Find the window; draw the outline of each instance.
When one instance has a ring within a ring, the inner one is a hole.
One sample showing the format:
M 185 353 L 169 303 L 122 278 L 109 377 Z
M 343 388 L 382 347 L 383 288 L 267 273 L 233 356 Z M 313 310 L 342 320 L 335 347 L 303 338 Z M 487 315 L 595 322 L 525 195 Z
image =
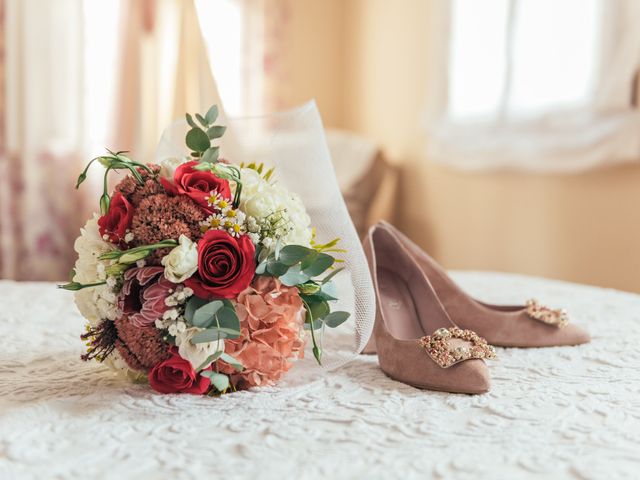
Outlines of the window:
M 555 111 L 588 107 L 592 101 L 598 80 L 602 11 L 601 2 L 597 0 L 454 0 L 451 13 L 449 57 L 448 114 L 451 120 L 463 123 L 491 119 L 498 121 L 531 119 Z
M 573 172 L 613 163 L 635 161 L 640 157 L 640 112 L 633 100 L 640 70 L 640 2 L 636 0 L 453 0 L 439 3 L 432 27 L 435 66 L 431 70 L 434 77 L 430 85 L 427 150 L 430 157 L 440 162 L 466 169 L 514 169 L 547 172 Z

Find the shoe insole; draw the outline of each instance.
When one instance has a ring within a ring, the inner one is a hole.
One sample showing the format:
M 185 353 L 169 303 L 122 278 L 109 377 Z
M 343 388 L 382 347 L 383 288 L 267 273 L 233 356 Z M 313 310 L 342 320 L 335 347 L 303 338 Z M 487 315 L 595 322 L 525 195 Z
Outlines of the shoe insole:
M 380 297 L 380 306 L 385 320 L 385 324 L 391 335 L 400 340 L 413 340 L 428 334 L 423 329 L 420 322 L 416 305 L 409 285 L 400 275 L 393 271 L 385 268 L 379 268 L 377 273 L 378 277 L 378 286 Z

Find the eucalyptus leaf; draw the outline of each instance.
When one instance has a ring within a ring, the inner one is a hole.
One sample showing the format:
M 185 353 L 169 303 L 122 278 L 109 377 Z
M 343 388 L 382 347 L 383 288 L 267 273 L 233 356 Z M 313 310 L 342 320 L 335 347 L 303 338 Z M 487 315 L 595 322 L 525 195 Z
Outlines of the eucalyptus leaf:
M 188 124 L 193 128 L 198 128 L 197 124 L 194 121 L 192 117 L 189 113 L 186 113 L 185 117 Z
M 213 300 L 198 308 L 194 313 L 191 322 L 193 326 L 202 328 L 206 328 L 210 327 L 213 323 L 214 317 L 219 310 L 223 307 L 223 302 L 219 300 Z
M 283 263 L 276 261 L 268 261 L 267 264 L 266 269 L 268 273 L 276 277 L 279 277 L 287 273 L 290 267 Z
M 337 289 L 336 285 L 332 282 L 322 284 L 319 291 L 315 293 L 315 295 L 325 300 L 337 300 L 338 298 Z
M 262 261 L 261 261 L 256 268 L 255 273 L 258 275 L 262 275 L 266 273 L 267 262 L 266 259 Z
M 329 314 L 324 317 L 324 322 L 328 327 L 335 328 L 343 323 L 350 317 L 350 313 L 343 311 L 337 311 Z
M 208 303 L 208 300 L 203 299 L 195 296 L 192 296 L 187 302 L 185 307 L 185 311 L 184 315 L 187 321 L 187 322 L 191 323 L 193 319 L 194 314 L 197 309 Z
M 209 125 L 209 122 L 201 115 L 197 113 L 195 115 L 198 121 L 205 127 Z
M 285 274 L 279 277 L 280 281 L 287 286 L 293 286 L 307 282 L 311 277 L 305 273 L 303 273 L 298 265 L 295 265 L 288 270 Z
M 197 152 L 203 152 L 207 150 L 210 146 L 210 141 L 207 135 L 202 129 L 198 128 L 193 128 L 186 134 L 186 145 L 191 149 Z
M 223 136 L 226 130 L 226 126 L 212 126 L 206 132 L 208 137 L 213 140 L 214 139 L 219 138 Z
M 319 253 L 314 250 L 311 252 L 301 261 L 300 266 L 301 269 L 304 270 L 310 267 L 315 262 L 318 257 Z
M 314 322 L 315 320 L 323 318 L 330 313 L 330 308 L 327 302 L 323 300 L 318 300 L 316 299 L 310 300 L 314 297 L 306 297 L 308 308 L 306 315 L 306 322 L 310 322 L 313 317 Z
M 313 329 L 316 330 L 321 329 L 324 323 L 322 319 L 317 319 L 319 320 L 314 320 L 313 325 Z M 305 322 L 304 325 L 304 329 L 306 330 L 310 330 L 311 328 L 311 323 L 309 322 Z
M 206 368 L 212 363 L 215 361 L 222 355 L 223 352 L 221 349 L 208 357 L 196 370 L 198 372 Z
M 227 338 L 231 339 L 238 338 L 241 331 L 227 328 L 215 328 L 210 328 L 202 331 L 194 335 L 191 339 L 191 343 L 195 344 L 212 342 L 221 339 Z
M 292 266 L 301 261 L 310 254 L 315 253 L 315 251 L 306 247 L 299 245 L 285 245 L 280 251 L 278 260 L 284 264 Z
M 209 148 L 203 153 L 201 157 L 201 161 L 209 163 L 213 163 L 217 161 L 218 161 L 219 155 L 219 148 L 218 146 L 214 146 Z
M 310 277 L 313 277 L 321 274 L 329 268 L 334 264 L 335 260 L 332 256 L 324 253 L 319 253 L 313 263 L 302 271 Z
M 208 123 L 211 124 L 216 121 L 219 112 L 218 109 L 217 105 L 214 105 L 206 112 L 205 117 Z
M 240 332 L 240 322 L 236 312 L 233 306 L 225 306 L 219 310 L 216 315 L 220 327 L 227 330 Z
M 199 373 L 205 377 L 210 379 L 213 386 L 220 392 L 222 392 L 229 388 L 230 383 L 229 378 L 227 375 L 212 371 L 203 371 Z
M 220 359 L 228 364 L 233 368 L 238 371 L 243 371 L 244 367 L 241 362 L 232 356 L 228 354 L 224 353 L 222 353 L 220 357 Z

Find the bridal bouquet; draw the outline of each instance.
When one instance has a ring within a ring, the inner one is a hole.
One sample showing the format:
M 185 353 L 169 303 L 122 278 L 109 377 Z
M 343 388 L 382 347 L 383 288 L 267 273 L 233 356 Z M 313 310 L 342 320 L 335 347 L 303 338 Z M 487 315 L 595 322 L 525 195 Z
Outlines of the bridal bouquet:
M 76 189 L 86 179 L 87 171 L 95 160 L 104 166 L 104 190 L 99 200 L 100 212 L 88 220 L 74 246 L 78 256 L 71 282 L 60 287 L 75 292 L 75 302 L 88 324 L 82 337 L 88 348 L 82 360 L 94 359 L 139 380 L 147 378 L 151 387 L 161 393 L 217 394 L 276 382 L 289 370 L 294 360 L 302 357 L 308 330 L 317 363 L 322 362 L 321 329 L 338 326 L 350 316 L 346 311 L 331 311 L 330 302 L 337 299 L 332 277 L 341 270 L 335 266 L 338 238 L 322 245 L 317 242 L 304 206 L 298 196 L 277 183 L 277 172 L 255 163 L 237 165 L 219 157 L 219 146 L 213 145 L 225 132 L 225 127 L 214 124 L 219 114 L 215 105 L 205 115 L 185 116 L 190 127 L 185 140 L 191 152 L 188 157 L 164 159 L 159 165 L 138 163 L 121 152 L 110 152 L 92 160 L 78 178 Z M 124 171 L 125 175 L 110 194 L 106 183 L 110 171 Z

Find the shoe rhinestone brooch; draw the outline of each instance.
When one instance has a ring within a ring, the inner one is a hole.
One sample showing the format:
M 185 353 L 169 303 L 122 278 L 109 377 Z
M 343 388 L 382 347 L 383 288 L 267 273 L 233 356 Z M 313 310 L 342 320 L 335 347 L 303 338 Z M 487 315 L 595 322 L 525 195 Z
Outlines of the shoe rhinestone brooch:
M 473 331 L 469 330 L 464 330 L 457 327 L 450 328 L 441 328 L 437 330 L 431 335 L 423 337 L 419 340 L 420 344 L 434 361 L 442 368 L 447 368 L 457 363 L 471 359 L 496 359 L 496 354 L 495 349 Z M 454 346 L 450 345 L 449 340 L 458 339 L 470 343 L 469 347 L 465 345 Z
M 534 299 L 529 299 L 526 304 L 526 312 L 529 317 L 547 324 L 561 328 L 565 327 L 568 324 L 569 320 L 567 312 L 563 309 L 552 309 L 546 306 L 540 305 L 538 301 Z

